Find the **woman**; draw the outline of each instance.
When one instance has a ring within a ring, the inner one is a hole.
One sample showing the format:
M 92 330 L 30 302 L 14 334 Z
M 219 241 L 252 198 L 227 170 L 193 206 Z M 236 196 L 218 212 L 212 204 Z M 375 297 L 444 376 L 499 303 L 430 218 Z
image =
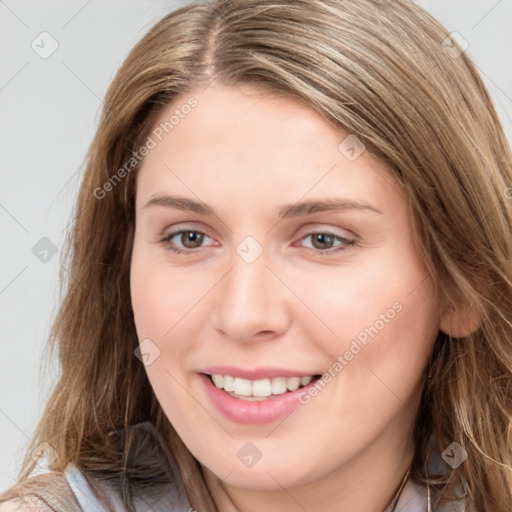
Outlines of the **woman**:
M 424 11 L 408 1 L 332 0 L 325 1 L 219 0 L 181 8 L 162 19 L 131 52 L 111 85 L 80 190 L 74 230 L 70 237 L 71 275 L 68 292 L 52 332 L 52 343 L 58 344 L 62 375 L 40 421 L 17 486 L 2 495 L 2 512 L 25 495 L 25 511 L 45 503 L 50 510 L 186 510 L 211 511 L 294 510 L 415 511 L 509 511 L 512 505 L 510 429 L 512 413 L 512 264 L 511 153 L 491 101 L 473 65 L 443 28 Z M 38 464 L 52 471 L 28 478 L 36 465 L 30 453 L 38 447 L 47 458 Z

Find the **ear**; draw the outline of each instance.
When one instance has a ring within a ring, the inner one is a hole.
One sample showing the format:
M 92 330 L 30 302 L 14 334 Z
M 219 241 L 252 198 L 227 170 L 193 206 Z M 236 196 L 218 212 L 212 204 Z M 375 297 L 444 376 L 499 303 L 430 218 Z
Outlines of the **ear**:
M 440 319 L 439 329 L 448 335 L 454 338 L 463 338 L 475 332 L 479 328 L 481 321 L 480 315 L 475 310 L 468 305 L 462 306 L 454 306 L 453 304 L 446 307 Z

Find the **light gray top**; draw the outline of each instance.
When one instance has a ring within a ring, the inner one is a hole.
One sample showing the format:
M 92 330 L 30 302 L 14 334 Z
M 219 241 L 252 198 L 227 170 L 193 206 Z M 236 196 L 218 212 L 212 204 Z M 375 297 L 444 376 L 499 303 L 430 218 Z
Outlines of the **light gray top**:
M 188 502 L 183 486 L 179 483 L 165 485 L 158 488 L 162 492 L 160 497 L 148 493 L 133 500 L 137 512 L 195 512 Z M 108 508 L 100 499 L 83 474 L 75 465 L 70 462 L 64 472 L 65 477 L 84 512 L 107 512 Z M 405 484 L 394 512 L 430 512 L 428 505 L 427 487 L 416 483 L 409 479 Z M 116 512 L 126 512 L 119 493 L 114 487 L 103 483 L 101 487 L 107 493 L 110 503 L 110 507 Z M 441 512 L 466 512 L 462 502 L 454 503 L 443 507 Z M 35 509 L 39 512 L 51 512 L 51 508 L 45 507 L 41 501 Z M 11 510 L 6 508 L 6 512 Z
M 164 489 L 163 497 L 158 497 L 154 494 L 149 494 L 134 498 L 134 506 L 138 512 L 192 512 L 192 508 L 189 503 L 182 485 L 169 485 L 158 488 L 160 490 Z M 80 505 L 84 512 L 103 512 L 108 510 L 105 505 L 100 500 L 80 470 L 73 464 L 69 462 L 64 474 Z M 101 486 L 107 493 L 111 502 L 110 505 L 115 512 L 125 512 L 125 508 L 122 503 L 121 497 L 114 487 L 103 485 Z
M 96 496 L 80 470 L 70 463 L 64 473 L 84 512 L 102 512 L 106 510 Z M 194 510 L 190 505 L 182 487 L 180 492 L 176 485 L 168 486 L 168 493 L 162 500 L 143 503 L 140 499 L 135 502 L 136 512 L 190 512 Z M 426 487 L 415 483 L 409 479 L 403 489 L 396 507 L 395 512 L 428 512 L 428 503 Z M 109 492 L 115 512 L 126 512 L 120 498 L 113 488 Z M 461 502 L 452 505 L 443 507 L 443 512 L 464 512 L 464 508 Z

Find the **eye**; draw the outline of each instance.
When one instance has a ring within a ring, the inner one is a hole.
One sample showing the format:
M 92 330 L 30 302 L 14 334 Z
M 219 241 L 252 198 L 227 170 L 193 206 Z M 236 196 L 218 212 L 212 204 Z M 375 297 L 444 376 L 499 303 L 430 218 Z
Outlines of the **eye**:
M 185 254 L 190 253 L 195 249 L 200 248 L 203 241 L 204 241 L 205 237 L 210 238 L 210 237 L 201 231 L 193 230 L 181 230 L 170 233 L 158 241 L 168 249 L 176 253 L 183 253 Z M 172 241 L 175 237 L 182 246 L 177 247 Z
M 158 240 L 161 245 L 175 253 L 189 255 L 194 253 L 196 249 L 200 249 L 204 240 L 210 237 L 201 231 L 193 230 L 177 230 Z M 300 239 L 302 241 L 311 238 L 312 245 L 311 249 L 315 250 L 321 255 L 328 255 L 346 250 L 350 246 L 354 244 L 355 240 L 344 237 L 328 231 L 309 233 Z M 339 245 L 334 245 L 337 241 Z
M 354 244 L 355 240 L 338 235 L 328 231 L 321 232 L 313 232 L 306 235 L 301 240 L 311 238 L 312 248 L 318 251 L 320 255 L 327 255 L 340 252 L 347 249 L 347 247 Z M 339 246 L 334 246 L 335 241 L 339 241 Z

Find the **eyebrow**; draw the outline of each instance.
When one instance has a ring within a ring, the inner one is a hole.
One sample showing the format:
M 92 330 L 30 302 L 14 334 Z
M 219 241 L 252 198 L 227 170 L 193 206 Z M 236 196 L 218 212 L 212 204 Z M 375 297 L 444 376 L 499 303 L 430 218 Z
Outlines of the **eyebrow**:
M 370 204 L 357 200 L 333 197 L 320 200 L 314 200 L 299 202 L 282 206 L 278 211 L 278 218 L 290 218 L 297 217 L 319 212 L 350 210 L 368 211 L 380 214 L 384 213 Z M 143 207 L 160 206 L 193 212 L 203 216 L 218 216 L 214 209 L 205 203 L 181 196 L 171 195 L 153 195 Z

